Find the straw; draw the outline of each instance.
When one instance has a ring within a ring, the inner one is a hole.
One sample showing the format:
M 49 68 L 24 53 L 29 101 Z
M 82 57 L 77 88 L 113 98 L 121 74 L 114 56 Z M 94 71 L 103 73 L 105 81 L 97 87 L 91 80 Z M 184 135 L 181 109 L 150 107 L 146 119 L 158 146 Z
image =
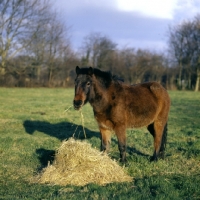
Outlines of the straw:
M 61 145 L 57 151 L 55 155 L 55 159 L 51 166 L 50 164 L 36 177 L 37 183 L 43 183 L 57 185 L 70 185 L 83 186 L 92 183 L 103 185 L 110 183 L 117 182 L 130 182 L 134 179 L 126 174 L 123 168 L 119 166 L 117 162 L 113 160 L 106 154 L 104 154 L 96 149 L 92 148 L 88 142 L 84 141 L 75 140 L 74 138 L 70 138 L 69 140 L 63 141 Z

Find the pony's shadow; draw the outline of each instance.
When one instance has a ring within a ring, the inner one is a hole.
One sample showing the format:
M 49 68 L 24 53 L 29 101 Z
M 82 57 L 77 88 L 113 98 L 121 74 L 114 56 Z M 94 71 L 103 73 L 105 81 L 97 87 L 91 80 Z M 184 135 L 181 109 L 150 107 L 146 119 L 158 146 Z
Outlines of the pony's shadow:
M 133 156 L 133 155 L 137 155 L 148 158 L 150 157 L 150 155 L 143 153 L 137 150 L 136 148 L 132 147 L 127 147 L 127 153 Z
M 130 156 L 134 157 L 135 155 L 135 157 L 140 156 L 145 157 L 143 158 L 148 158 L 149 160 L 150 155 L 148 154 L 142 153 L 144 152 L 138 151 L 135 147 L 131 147 L 127 145 L 126 149 L 126 153 L 130 155 L 128 156 Z M 111 145 L 115 146 L 113 145 L 118 145 L 118 142 L 116 138 L 112 138 L 112 142 L 113 144 Z M 112 158 L 116 160 L 118 159 L 118 156 L 117 158 L 115 154 Z
M 47 164 L 52 164 L 54 160 L 56 151 L 54 150 L 49 150 L 42 148 L 38 149 L 36 149 L 36 153 L 41 165 L 36 169 L 39 171 L 43 171 L 41 170 L 49 165 Z
M 62 141 L 62 140 L 67 139 L 71 138 L 69 137 L 74 137 L 80 139 L 85 139 L 84 131 L 85 129 L 86 134 L 86 138 L 88 139 L 92 137 L 95 137 L 100 138 L 100 136 L 99 132 L 92 131 L 89 129 L 84 127 L 84 128 L 80 125 L 75 124 L 70 122 L 61 122 L 56 124 L 52 124 L 46 121 L 37 121 L 28 120 L 24 121 L 23 125 L 27 133 L 32 135 L 35 131 L 43 132 L 44 133 L 53 137 L 55 137 Z
M 52 137 L 58 138 L 61 141 L 66 139 L 66 140 L 72 137 L 82 140 L 85 139 L 84 131 L 83 130 L 83 126 L 68 122 L 61 122 L 56 124 L 52 124 L 46 121 L 41 121 L 26 120 L 23 124 L 25 130 L 28 134 L 33 135 L 35 131 L 43 132 L 44 133 Z M 42 148 L 38 148 L 40 149 L 36 149 L 36 153 L 41 164 L 41 165 L 38 169 L 38 171 L 40 171 L 49 164 L 51 164 L 54 160 L 55 154 L 55 150 L 49 150 Z M 96 132 L 84 127 L 87 139 L 94 137 L 96 137 L 100 139 L 100 135 L 99 132 Z
M 75 124 L 70 122 L 61 122 L 56 124 L 52 124 L 46 121 L 42 121 L 26 120 L 23 124 L 25 130 L 28 134 L 33 135 L 35 131 L 43 132 L 44 133 L 52 137 L 55 137 L 62 141 L 63 140 L 68 139 L 71 137 L 73 137 L 81 140 L 85 139 L 85 136 L 83 132 L 83 127 L 80 125 Z M 38 148 L 40 149 L 36 149 L 36 153 L 41 164 L 41 165 L 38 169 L 38 171 L 40 171 L 49 164 L 51 164 L 54 160 L 55 155 L 56 151 L 54 150 L 49 150 L 42 148 Z M 85 127 L 84 127 L 86 134 L 86 138 L 88 139 L 94 137 L 101 139 L 100 138 L 100 133 L 98 132 L 93 131 Z M 127 153 L 130 155 L 135 155 L 133 154 L 139 155 L 144 157 L 148 157 L 150 156 L 143 153 L 132 147 L 127 146 Z M 116 138 L 112 138 L 112 143 L 114 143 L 114 145 L 118 145 L 118 142 Z M 117 159 L 115 156 L 112 158 Z

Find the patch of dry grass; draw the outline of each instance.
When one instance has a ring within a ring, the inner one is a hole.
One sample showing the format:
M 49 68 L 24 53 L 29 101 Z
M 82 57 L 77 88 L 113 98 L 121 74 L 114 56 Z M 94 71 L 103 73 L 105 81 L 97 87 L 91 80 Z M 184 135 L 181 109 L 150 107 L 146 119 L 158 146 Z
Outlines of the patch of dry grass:
M 116 161 L 112 160 L 108 155 L 104 154 L 96 149 L 92 148 L 90 144 L 85 141 L 74 140 L 72 137 L 68 140 L 63 142 L 57 151 L 56 156 L 55 154 L 55 159 L 52 165 L 48 165 L 37 178 L 38 183 L 47 183 L 55 185 L 73 185 L 82 186 L 86 185 L 90 183 L 95 183 L 101 185 L 103 185 L 114 182 L 131 182 L 132 178 L 125 173 L 123 168 L 118 165 Z

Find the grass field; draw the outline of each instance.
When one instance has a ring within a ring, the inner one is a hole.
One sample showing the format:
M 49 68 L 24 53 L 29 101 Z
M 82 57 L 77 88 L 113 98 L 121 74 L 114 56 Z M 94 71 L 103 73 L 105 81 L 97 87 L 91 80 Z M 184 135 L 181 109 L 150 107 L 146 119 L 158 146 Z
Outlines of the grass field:
M 200 93 L 188 92 L 187 91 L 181 92 L 169 91 L 172 102 L 168 125 L 168 138 L 166 158 L 155 163 L 150 163 L 149 158 L 153 152 L 153 143 L 152 138 L 145 128 L 127 131 L 127 156 L 128 162 L 127 171 L 134 179 L 132 183 L 112 183 L 105 186 L 100 186 L 93 184 L 86 185 L 81 187 L 69 185 L 64 187 L 32 183 L 32 178 L 53 159 L 52 155 L 60 145 L 62 140 L 72 137 L 73 135 L 77 138 L 84 139 L 80 113 L 71 108 L 73 96 L 73 89 L 14 89 L 0 88 L 0 199 L 90 199 L 164 199 L 200 199 Z M 88 142 L 94 147 L 100 148 L 100 140 L 96 122 L 95 122 L 90 105 L 86 105 L 83 109 L 84 120 L 84 124 Z M 118 159 L 119 155 L 116 138 L 113 134 L 110 156 L 114 159 Z M 67 112 L 64 111 L 69 108 Z

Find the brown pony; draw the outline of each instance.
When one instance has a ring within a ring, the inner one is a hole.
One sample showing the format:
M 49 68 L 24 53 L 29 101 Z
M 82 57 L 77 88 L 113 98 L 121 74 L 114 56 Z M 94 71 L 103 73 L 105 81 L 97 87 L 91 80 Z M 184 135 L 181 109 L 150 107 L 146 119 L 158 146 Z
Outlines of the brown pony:
M 149 131 L 152 135 L 154 139 L 154 152 L 151 161 L 157 160 L 158 156 L 164 159 L 164 152 L 166 144 L 167 128 L 167 123 L 170 106 L 170 99 L 166 90 L 157 82 L 150 82 L 133 85 L 126 85 L 121 80 L 114 76 L 109 72 L 105 72 L 95 68 L 90 67 L 88 68 L 79 68 L 77 65 L 76 70 L 77 76 L 75 80 L 75 95 L 73 103 L 76 110 L 80 109 L 85 104 L 89 102 L 93 108 L 94 115 L 99 127 L 101 135 L 101 150 L 107 152 L 111 142 L 111 132 L 114 131 L 118 139 L 118 146 L 120 153 L 120 159 L 122 162 L 126 162 L 126 128 L 137 128 L 146 126 Z

